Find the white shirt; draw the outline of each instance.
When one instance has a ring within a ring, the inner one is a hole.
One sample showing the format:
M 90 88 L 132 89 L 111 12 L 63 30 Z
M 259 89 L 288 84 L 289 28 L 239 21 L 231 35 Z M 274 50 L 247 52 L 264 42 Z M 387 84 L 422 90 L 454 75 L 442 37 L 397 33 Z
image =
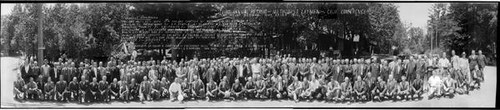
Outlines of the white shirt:
M 438 61 L 439 67 L 449 67 L 450 64 L 448 59 L 444 58 L 440 58 Z
M 182 92 L 181 85 L 179 83 L 175 82 L 171 84 L 169 88 L 169 91 L 172 92 L 180 92 L 178 93 Z
M 434 75 L 430 77 L 428 81 L 430 85 L 431 86 L 436 87 L 441 85 L 442 81 L 440 77 L 435 75 Z
M 24 69 L 26 70 L 24 71 L 28 73 L 29 71 L 29 66 L 31 65 L 26 65 Z
M 254 73 L 258 73 L 256 74 L 260 73 L 261 65 L 257 63 L 251 65 L 252 71 Z

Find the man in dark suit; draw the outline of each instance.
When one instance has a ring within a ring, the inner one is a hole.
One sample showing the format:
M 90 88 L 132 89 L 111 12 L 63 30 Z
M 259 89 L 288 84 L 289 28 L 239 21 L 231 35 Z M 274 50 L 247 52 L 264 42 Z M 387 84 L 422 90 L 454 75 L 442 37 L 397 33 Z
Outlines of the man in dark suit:
M 26 60 L 22 66 L 21 67 L 20 66 L 21 76 L 24 81 L 29 81 L 29 76 L 30 76 L 29 72 L 31 72 L 31 66 L 29 62 L 29 60 Z M 26 83 L 28 82 L 24 82 Z

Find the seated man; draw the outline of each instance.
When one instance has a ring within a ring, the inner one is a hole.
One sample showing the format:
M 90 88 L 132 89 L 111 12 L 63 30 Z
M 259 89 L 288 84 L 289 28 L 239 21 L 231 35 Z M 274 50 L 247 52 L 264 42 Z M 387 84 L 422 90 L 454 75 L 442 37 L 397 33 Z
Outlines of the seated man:
M 93 80 L 92 81 L 89 86 L 90 90 L 91 102 L 96 102 L 100 96 L 99 91 L 99 83 L 97 82 L 97 78 L 95 77 L 91 79 Z
M 162 77 L 160 84 L 160 90 L 159 90 L 161 94 L 161 98 L 167 98 L 169 97 L 169 93 L 168 89 L 169 91 L 170 82 L 166 80 L 168 79 L 166 77 Z
M 70 94 L 70 99 L 74 101 L 78 100 L 79 95 L 78 93 L 79 87 L 78 82 L 76 77 L 73 77 L 72 81 L 69 83 L 68 88 L 70 90 L 68 90 Z
M 385 95 L 384 95 L 386 92 L 386 82 L 381 78 L 384 76 L 378 76 L 377 78 L 377 82 L 375 84 L 374 89 L 370 92 L 372 92 L 373 99 L 378 101 L 382 101 L 384 99 Z
M 218 99 L 217 94 L 218 96 L 218 90 L 219 92 L 217 84 L 213 79 L 208 79 L 210 80 L 208 84 L 207 82 L 207 91 L 206 96 L 208 101 L 209 99 L 209 101 L 214 99 Z
M 310 89 L 313 91 L 311 92 L 312 98 L 319 100 L 323 100 L 326 95 L 325 96 L 326 92 L 325 84 L 322 78 L 321 79 L 317 79 L 320 77 L 316 77 L 312 82 L 311 85 L 314 87 Z
M 454 81 L 450 76 L 451 75 L 445 74 L 444 76 L 443 83 L 442 88 L 443 86 L 443 95 L 444 97 L 448 96 L 449 98 L 453 98 L 455 93 L 456 85 L 455 79 Z
M 340 93 L 341 89 L 340 84 L 335 80 L 337 79 L 332 77 L 330 81 L 327 85 L 327 89 L 326 96 L 327 101 L 331 101 L 331 100 L 335 101 L 339 101 L 340 97 Z
M 129 96 L 129 90 L 128 86 L 129 87 L 127 83 L 127 81 L 123 80 L 119 82 L 120 86 L 119 84 L 120 87 L 119 92 L 119 98 L 124 101 L 129 101 L 130 97 L 129 99 L 130 94 Z
M 28 84 L 26 84 L 27 88 L 27 90 L 25 94 L 28 96 L 26 98 L 28 99 L 37 100 L 38 98 L 41 94 L 38 93 L 41 93 L 40 89 L 38 89 L 36 82 L 35 82 L 33 77 L 30 77 Z
M 251 77 L 248 77 L 248 81 L 246 83 L 244 87 L 244 91 L 243 89 L 244 93 L 243 92 L 245 99 L 245 100 L 250 99 L 254 99 L 256 94 L 256 84 L 255 80 Z
M 193 76 L 194 81 L 191 84 L 191 88 L 190 88 L 192 99 L 201 99 L 205 98 L 205 87 L 202 80 L 196 75 Z
M 117 78 L 113 78 L 113 82 L 111 83 L 110 84 L 109 89 L 110 97 L 114 97 L 112 98 L 117 99 L 120 97 L 119 90 L 120 92 L 120 86 Z
M 341 96 L 340 100 L 343 101 L 353 101 L 352 96 L 353 92 L 352 88 L 353 89 L 349 81 L 350 81 L 348 77 L 346 77 L 345 76 L 344 81 L 345 82 L 341 83 L 340 87 L 341 85 Z
M 23 100 L 25 97 L 25 93 L 26 91 L 25 84 L 26 86 L 25 82 L 22 77 L 18 76 L 17 78 L 18 80 L 14 82 L 14 95 L 15 95 L 14 97 L 15 99 L 19 99 Z
M 55 87 L 55 86 L 51 78 L 52 77 L 48 77 L 47 79 L 47 83 L 44 86 L 44 98 L 46 98 L 42 100 L 46 100 L 50 101 L 54 100 L 55 94 L 56 93 L 54 89 Z
M 356 101 L 363 101 L 367 100 L 367 96 L 366 91 L 367 91 L 366 84 L 361 78 L 362 77 L 358 75 L 357 77 L 356 75 L 356 80 L 354 84 L 354 94 L 355 92 L 354 96 Z
M 257 77 L 256 92 L 257 92 L 255 97 L 261 99 L 265 99 L 267 98 L 266 93 L 267 95 L 266 90 L 266 84 L 267 84 L 265 80 L 261 79 L 263 78 L 259 76 L 261 75 L 257 75 L 256 79 Z
M 233 84 L 230 91 L 231 92 L 231 96 L 230 96 L 232 100 L 234 100 L 242 98 L 243 94 L 242 95 L 243 91 L 243 87 L 239 80 L 240 79 L 235 79 L 235 83 L 233 83 Z
M 150 92 L 152 100 L 157 100 L 161 98 L 161 90 L 160 92 L 161 88 L 160 81 L 157 80 L 159 79 L 152 79 L 151 83 L 152 87 L 151 94 Z
M 140 90 L 139 97 L 140 101 L 143 102 L 145 100 L 151 100 L 151 96 L 152 88 L 151 82 L 148 80 L 147 76 L 143 76 L 143 79 L 140 85 L 139 92 Z
M 175 78 L 175 81 L 170 85 L 169 89 L 170 95 L 170 99 L 171 97 L 170 101 L 173 101 L 177 99 L 178 100 L 182 103 L 183 103 L 184 97 L 180 82 L 180 79 L 179 78 Z
M 60 75 L 60 79 L 56 84 L 56 92 L 57 90 L 56 96 L 56 100 L 61 101 L 69 101 L 70 97 L 70 91 L 69 93 L 67 83 L 64 79 L 63 75 Z
M 410 86 L 411 90 L 410 95 L 412 95 L 412 98 L 413 100 L 417 98 L 421 98 L 423 93 L 423 89 L 424 81 L 423 81 L 421 76 L 420 74 L 416 74 L 416 79 L 413 81 L 412 81 Z
M 183 98 L 189 100 L 194 96 L 192 96 L 190 87 L 191 86 L 190 83 L 186 82 L 188 81 L 187 78 L 182 78 L 184 79 L 180 79 L 181 88 L 183 92 L 182 93 L 184 94 L 181 94 L 185 97 Z
M 276 93 L 277 92 L 276 96 L 279 100 L 280 99 L 284 98 L 288 96 L 288 94 L 286 90 L 286 85 L 284 84 L 286 84 L 282 77 L 280 76 L 278 76 L 277 81 L 276 81 L 275 86 L 277 89 Z
M 396 98 L 398 90 L 398 84 L 396 80 L 396 79 L 393 78 L 393 75 L 389 75 L 389 77 L 387 81 L 386 88 L 385 97 L 383 98 L 388 99 L 396 100 Z
M 399 85 L 398 98 L 400 99 L 404 99 L 409 100 L 411 95 L 410 92 L 411 88 L 410 90 L 410 83 L 406 80 L 406 76 L 402 76 L 401 79 L 402 80 Z
M 127 100 L 137 100 L 139 95 L 139 86 L 136 81 L 134 77 L 133 79 L 132 77 L 131 82 L 128 86 L 128 91 L 129 97 L 128 95 L 129 99 Z
M 231 87 L 230 89 L 231 85 L 230 87 L 229 82 L 226 76 L 225 75 L 219 85 L 219 92 L 218 97 L 222 97 L 224 99 L 229 99 L 230 97 L 230 91 Z
M 367 99 L 368 101 L 372 100 L 373 97 L 372 90 L 374 90 L 376 81 L 377 79 L 377 77 L 372 77 L 372 73 L 371 72 L 367 72 L 365 79 L 364 77 L 363 80 L 365 82 L 366 88 Z M 370 61 L 369 59 L 368 61 Z
M 468 94 L 469 89 L 469 85 L 468 85 L 466 77 L 464 73 L 460 71 L 458 73 L 460 74 L 458 74 L 459 76 L 457 78 L 457 88 L 454 90 L 459 94 Z
M 271 99 L 277 99 L 277 97 L 276 97 L 278 92 L 277 88 L 275 86 L 276 82 L 271 79 L 277 79 L 276 77 L 274 78 L 272 77 L 268 77 L 265 81 L 266 85 L 265 83 L 266 92 L 265 96 L 266 96 Z
M 310 80 L 309 82 L 307 77 L 303 77 L 303 80 L 301 84 L 300 92 L 301 94 L 299 95 L 299 99 L 312 99 L 312 95 L 311 94 L 313 90 L 312 91 Z
M 429 78 L 428 82 L 430 86 L 428 94 L 429 93 L 430 93 L 428 97 L 430 99 L 432 99 L 434 97 L 440 97 L 442 94 L 441 89 L 442 91 L 442 84 L 443 86 L 442 79 L 436 74 L 438 74 L 437 71 L 433 71 L 435 72 L 432 72 L 432 76 L 430 77 Z
M 301 84 L 298 80 L 298 77 L 293 77 L 293 81 L 292 84 L 291 84 L 287 87 L 288 97 L 292 98 L 295 102 L 298 102 L 298 97 L 301 93 L 300 92 Z
M 481 70 L 480 70 L 478 65 L 475 65 L 475 66 L 471 73 L 472 75 L 470 76 L 472 76 L 470 84 L 471 89 L 480 89 L 480 86 L 483 79 L 482 78 L 482 74 L 483 74 Z
M 90 102 L 91 98 L 90 87 L 90 83 L 86 78 L 85 76 L 81 76 L 81 81 L 79 83 L 79 102 L 81 103 L 86 102 Z
M 109 83 L 107 81 L 107 76 L 103 75 L 100 82 L 99 83 L 98 87 L 99 91 L 99 101 L 109 102 L 110 101 L 109 88 Z

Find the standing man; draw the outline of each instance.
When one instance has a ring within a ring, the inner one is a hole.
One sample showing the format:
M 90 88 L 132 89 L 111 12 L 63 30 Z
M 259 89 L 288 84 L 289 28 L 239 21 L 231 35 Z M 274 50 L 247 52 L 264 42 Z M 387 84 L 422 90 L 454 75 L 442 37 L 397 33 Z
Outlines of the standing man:
M 477 60 L 479 65 L 479 69 L 481 72 L 485 72 L 483 71 L 486 65 L 486 59 L 485 54 L 484 56 L 481 50 L 478 51 L 479 55 L 477 56 Z M 484 74 L 480 76 L 481 80 L 482 83 L 484 80 Z

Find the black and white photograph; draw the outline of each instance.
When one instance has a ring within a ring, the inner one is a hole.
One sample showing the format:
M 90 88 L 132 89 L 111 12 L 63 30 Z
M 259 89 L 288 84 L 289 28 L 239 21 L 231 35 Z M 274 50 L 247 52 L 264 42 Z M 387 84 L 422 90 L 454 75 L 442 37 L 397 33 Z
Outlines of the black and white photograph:
M 121 109 L 182 108 L 389 108 L 443 108 L 496 108 L 497 78 L 497 30 L 498 2 L 471 2 L 258 2 L 100 2 L 38 3 L 1 3 L 0 51 L 1 55 L 1 108 L 117 108 Z

